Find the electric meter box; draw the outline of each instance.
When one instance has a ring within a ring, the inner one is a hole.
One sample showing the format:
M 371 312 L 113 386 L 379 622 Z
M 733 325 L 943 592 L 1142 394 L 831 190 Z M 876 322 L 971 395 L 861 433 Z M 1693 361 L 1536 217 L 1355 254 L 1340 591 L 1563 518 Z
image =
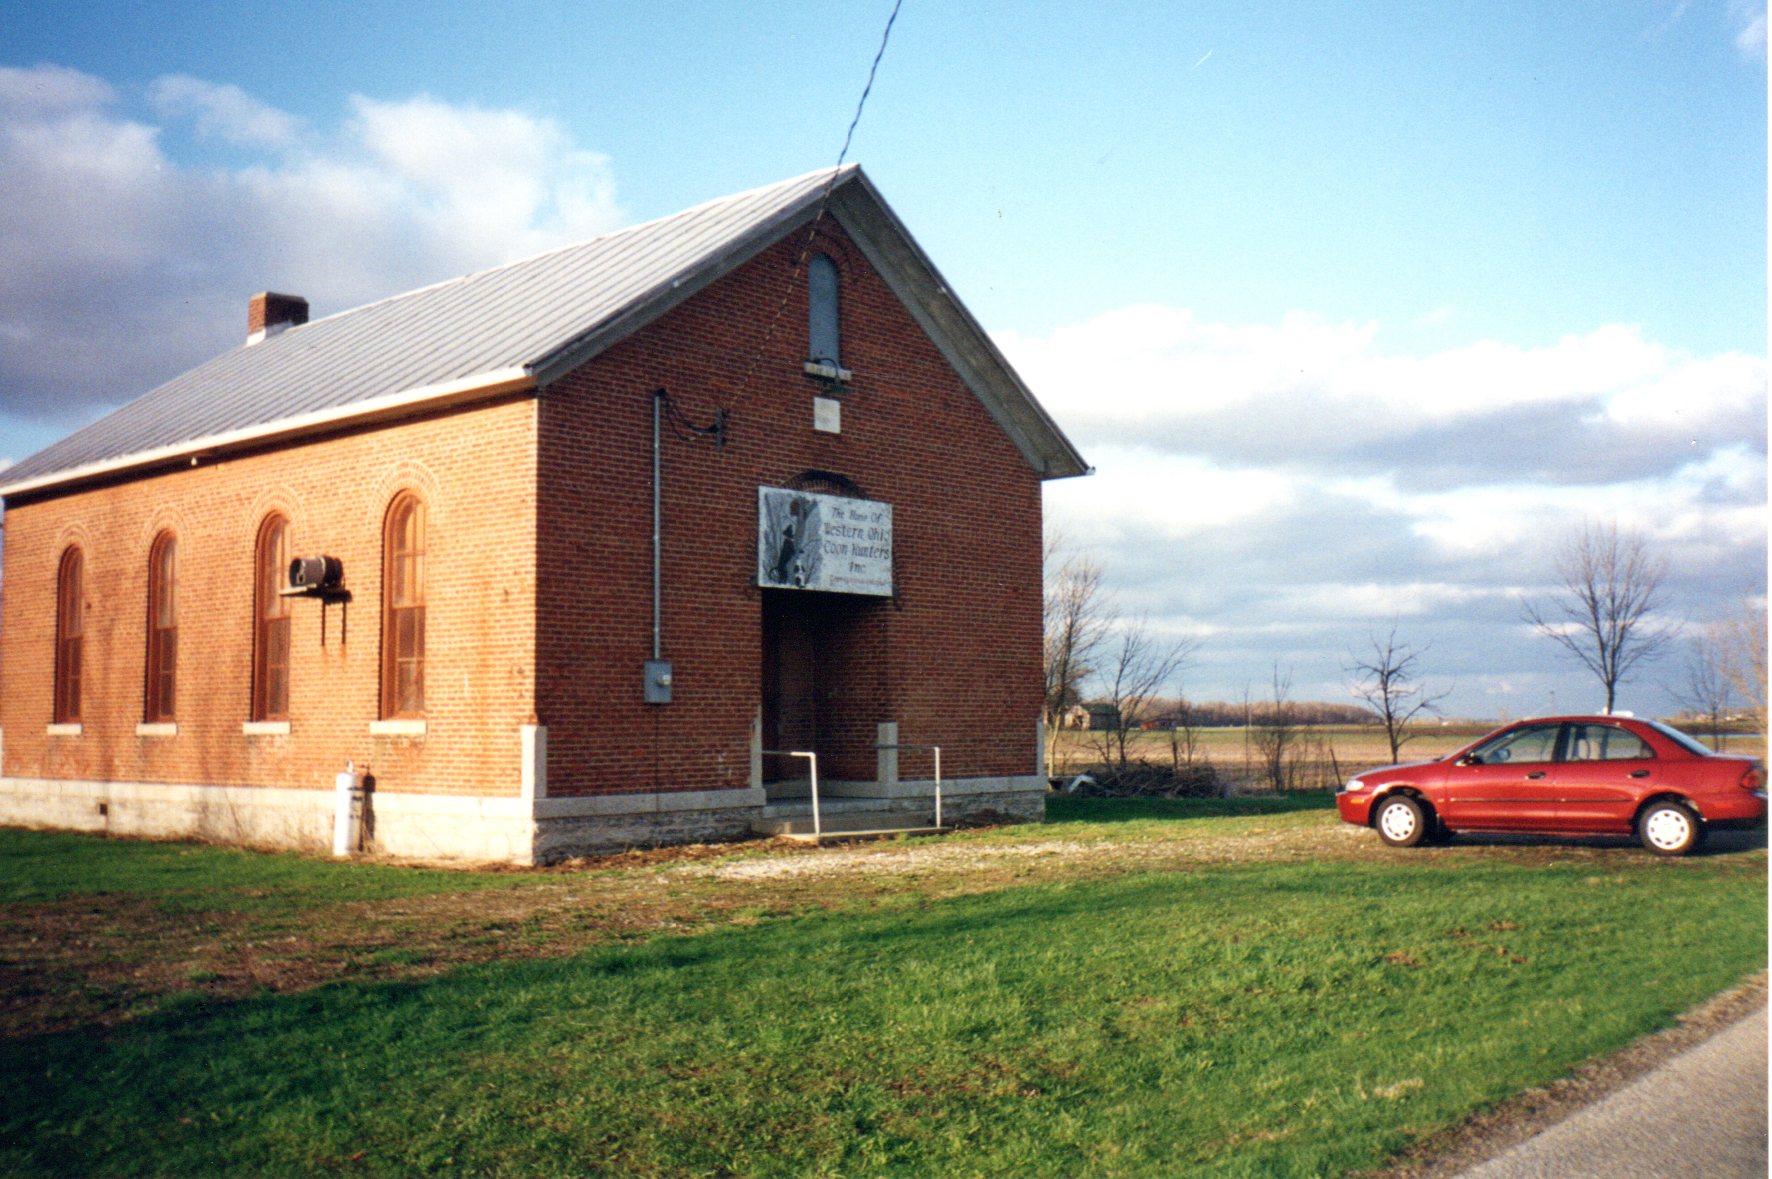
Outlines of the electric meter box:
M 669 704 L 672 699 L 672 663 L 667 660 L 647 660 L 644 667 L 644 701 L 649 704 Z

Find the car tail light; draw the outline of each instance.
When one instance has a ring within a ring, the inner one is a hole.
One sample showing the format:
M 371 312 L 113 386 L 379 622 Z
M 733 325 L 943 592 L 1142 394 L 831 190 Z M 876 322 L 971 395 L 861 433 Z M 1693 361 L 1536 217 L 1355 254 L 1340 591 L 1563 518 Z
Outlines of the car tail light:
M 1766 782 L 1766 773 L 1763 767 L 1756 764 L 1745 771 L 1739 783 L 1741 788 L 1752 791 L 1763 790 Z

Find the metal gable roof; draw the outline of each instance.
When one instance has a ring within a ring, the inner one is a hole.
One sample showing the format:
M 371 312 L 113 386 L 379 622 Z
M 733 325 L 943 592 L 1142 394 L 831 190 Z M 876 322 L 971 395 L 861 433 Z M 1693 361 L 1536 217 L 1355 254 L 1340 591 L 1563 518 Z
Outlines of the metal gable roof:
M 906 235 L 855 165 L 811 173 L 510 264 L 426 287 L 308 323 L 214 358 L 4 471 L 0 495 L 8 496 L 281 437 L 466 397 L 543 386 L 743 262 L 815 213 L 829 186 L 832 214 L 868 240 Z M 918 314 L 926 329 L 966 336 L 961 352 L 985 361 L 957 366 L 1043 475 L 1081 474 L 1085 465 L 966 313 L 954 305 L 935 319 Z M 901 298 L 952 297 L 909 237 L 885 246 L 929 274 L 898 282 Z

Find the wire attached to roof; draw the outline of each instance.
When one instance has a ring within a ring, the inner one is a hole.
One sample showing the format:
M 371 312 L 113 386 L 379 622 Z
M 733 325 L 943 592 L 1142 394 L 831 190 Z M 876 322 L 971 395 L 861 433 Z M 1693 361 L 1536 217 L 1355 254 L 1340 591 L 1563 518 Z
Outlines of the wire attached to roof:
M 845 136 L 844 144 L 838 158 L 836 166 L 839 170 L 845 161 L 852 142 L 853 136 L 874 83 L 878 68 L 885 52 L 891 33 L 903 0 L 895 0 L 894 6 L 886 24 L 880 44 L 869 70 L 868 78 Z
M 826 214 L 831 196 L 849 152 L 853 138 L 871 92 L 903 0 L 895 0 L 884 28 L 879 46 L 871 64 L 866 82 L 849 125 L 836 163 L 824 187 L 817 210 L 808 226 L 807 235 L 765 334 L 752 354 L 750 364 L 730 396 L 730 401 L 736 402 L 747 388 L 777 330 L 779 322 L 800 275 L 810 259 L 817 236 L 819 226 Z M 723 408 L 719 411 L 722 427 L 729 411 Z

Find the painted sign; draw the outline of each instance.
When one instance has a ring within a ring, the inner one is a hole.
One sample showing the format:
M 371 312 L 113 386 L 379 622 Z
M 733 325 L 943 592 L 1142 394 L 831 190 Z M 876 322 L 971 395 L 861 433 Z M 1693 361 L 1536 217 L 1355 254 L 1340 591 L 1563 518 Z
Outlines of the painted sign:
M 883 596 L 892 596 L 892 506 L 886 503 L 779 488 L 758 487 L 758 582 L 760 586 Z

